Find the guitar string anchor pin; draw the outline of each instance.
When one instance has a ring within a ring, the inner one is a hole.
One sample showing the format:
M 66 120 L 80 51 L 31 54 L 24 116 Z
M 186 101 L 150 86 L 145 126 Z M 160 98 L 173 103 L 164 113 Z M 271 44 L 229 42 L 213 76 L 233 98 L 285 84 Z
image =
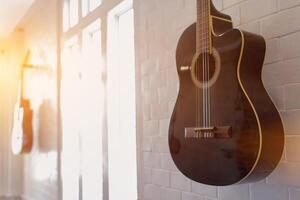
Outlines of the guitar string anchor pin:
M 190 70 L 190 66 L 181 66 L 180 69 L 180 71 L 189 71 Z

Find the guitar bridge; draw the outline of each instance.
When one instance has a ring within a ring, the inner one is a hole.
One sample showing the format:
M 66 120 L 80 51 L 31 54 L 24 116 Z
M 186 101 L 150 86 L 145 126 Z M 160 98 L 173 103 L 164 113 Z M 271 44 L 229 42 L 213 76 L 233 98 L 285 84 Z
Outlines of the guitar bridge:
M 222 139 L 231 138 L 232 132 L 232 128 L 229 126 L 223 126 L 221 127 L 193 127 L 185 128 L 185 137 L 186 139 L 190 138 L 203 139 L 217 138 Z

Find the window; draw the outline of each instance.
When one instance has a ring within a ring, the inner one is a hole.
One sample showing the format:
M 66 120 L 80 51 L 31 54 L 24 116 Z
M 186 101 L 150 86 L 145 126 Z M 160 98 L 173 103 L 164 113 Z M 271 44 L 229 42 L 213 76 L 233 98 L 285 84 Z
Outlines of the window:
M 102 155 L 102 138 L 104 115 L 103 111 L 104 109 L 104 94 L 105 90 L 103 81 L 102 80 L 103 67 L 101 53 L 101 37 L 100 20 L 97 20 L 83 30 L 82 49 L 83 61 L 81 86 L 82 88 L 81 98 L 82 110 L 81 114 L 86 117 L 82 118 L 83 123 L 81 128 L 82 160 L 82 192 L 83 200 L 98 199 L 103 199 L 103 170 L 102 166 L 103 162 Z
M 62 110 L 62 126 L 63 132 L 62 143 L 63 141 L 62 150 L 62 168 L 63 190 L 63 199 L 65 200 L 70 199 L 75 200 L 79 200 L 80 170 L 80 134 L 79 136 L 80 127 L 78 123 L 80 117 L 78 109 L 79 104 L 78 100 L 80 96 L 78 92 L 79 82 L 78 72 L 79 73 L 78 59 L 80 52 L 79 53 L 78 37 L 74 37 L 65 42 L 65 46 L 63 52 L 62 67 L 62 86 L 61 90 L 62 94 L 61 96 Z
M 78 37 L 72 38 L 65 43 L 65 48 L 63 54 L 62 87 L 63 145 L 63 154 L 62 158 L 63 174 L 63 199 L 85 200 L 94 199 L 103 199 L 102 142 L 104 96 L 104 86 L 101 78 L 103 69 L 101 53 L 101 37 L 100 20 L 97 20 L 82 31 L 82 44 L 79 43 Z
M 110 12 L 109 16 L 108 49 L 109 49 L 108 56 L 108 102 L 108 144 L 109 178 L 109 200 L 129 199 L 136 200 L 137 198 L 137 173 L 136 140 L 136 114 L 135 73 L 134 34 L 133 10 L 129 1 L 125 1 Z M 122 170 L 120 170 L 120 166 L 122 166 Z
M 63 31 L 65 32 L 69 29 L 77 24 L 79 19 L 78 14 L 79 7 L 79 3 L 78 0 L 64 0 L 63 9 Z
M 101 0 L 82 0 L 82 15 L 83 17 L 87 15 L 88 13 L 93 11 L 94 10 L 99 6 L 101 5 Z
M 136 133 L 135 88 L 133 17 L 132 0 L 127 0 L 117 6 L 110 0 L 62 0 L 63 6 L 63 31 L 62 36 L 64 47 L 62 51 L 61 107 L 62 113 L 62 152 L 61 156 L 63 189 L 62 194 L 64 200 L 98 200 L 109 199 L 113 200 L 126 199 L 137 199 Z M 101 12 L 97 11 L 85 18 L 83 18 L 100 6 L 104 6 Z M 124 166 L 127 173 L 121 173 L 119 169 L 120 164 Z M 106 19 L 109 15 L 109 27 L 100 19 Z M 102 55 L 108 55 L 108 65 Z M 102 40 L 106 35 L 110 35 L 108 40 Z M 111 114 L 107 114 L 106 110 L 113 111 Z M 112 88 L 115 93 L 107 92 Z M 113 84 L 112 80 L 116 80 L 117 84 Z

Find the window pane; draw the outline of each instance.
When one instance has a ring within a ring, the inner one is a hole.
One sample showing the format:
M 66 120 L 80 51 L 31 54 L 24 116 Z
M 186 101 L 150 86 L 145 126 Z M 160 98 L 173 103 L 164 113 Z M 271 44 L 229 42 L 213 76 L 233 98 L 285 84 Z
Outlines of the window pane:
M 90 4 L 89 11 L 93 11 L 94 10 L 101 4 L 101 0 L 89 0 L 90 2 Z
M 111 15 L 109 15 L 109 36 L 108 45 L 109 49 L 108 58 L 108 98 L 108 147 L 109 157 L 109 200 L 130 199 L 137 199 L 137 174 L 136 151 L 136 133 L 135 84 L 134 45 L 134 41 L 133 10 L 131 9 L 124 13 L 124 9 L 118 9 L 118 12 Z M 123 14 L 119 16 L 120 11 Z M 122 170 L 120 170 L 120 166 L 122 166 Z
M 74 109 L 77 109 L 80 102 L 78 101 L 79 97 L 78 89 L 79 85 L 78 74 L 79 69 L 78 62 L 79 54 L 80 56 L 78 41 L 77 37 L 75 37 L 66 42 L 63 52 L 62 59 L 62 86 L 61 90 L 62 114 L 62 128 L 63 132 L 62 141 L 63 145 L 62 150 L 62 168 L 63 190 L 63 199 L 66 200 L 72 199 L 73 200 L 79 200 L 79 192 L 80 162 L 80 137 L 79 133 L 80 129 L 79 123 L 78 123 L 80 116 L 78 112 L 74 112 Z
M 75 26 L 78 22 L 79 19 L 78 14 L 78 7 L 79 5 L 78 0 L 64 0 L 63 9 L 63 31 L 65 32 L 71 27 Z
M 82 15 L 83 17 L 87 15 L 88 13 L 93 11 L 94 10 L 99 6 L 101 5 L 102 0 L 82 0 Z
M 104 101 L 104 85 L 101 78 L 103 69 L 101 53 L 101 39 L 100 20 L 97 20 L 83 31 L 83 50 L 84 64 L 82 70 L 82 95 L 81 100 L 83 107 L 81 114 L 86 117 L 84 117 L 81 129 L 82 147 L 82 188 L 83 200 L 98 199 L 103 199 L 103 179 L 102 156 L 102 138 Z
M 68 30 L 69 28 L 69 3 L 68 1 L 64 1 L 63 8 L 63 30 L 64 32 Z
M 69 14 L 70 20 L 70 25 L 71 27 L 77 24 L 78 22 L 78 0 L 69 0 L 70 7 L 69 5 L 70 12 L 70 16 Z
M 89 0 L 82 0 L 82 15 L 83 17 L 87 15 L 88 14 L 89 6 Z

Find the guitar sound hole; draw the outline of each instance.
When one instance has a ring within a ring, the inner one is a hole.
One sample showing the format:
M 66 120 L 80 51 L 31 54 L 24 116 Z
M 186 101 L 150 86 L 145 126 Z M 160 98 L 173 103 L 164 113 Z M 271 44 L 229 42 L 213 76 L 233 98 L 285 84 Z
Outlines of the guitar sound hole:
M 214 49 L 213 48 L 212 54 L 205 52 L 195 56 L 192 63 L 191 73 L 192 79 L 195 85 L 199 88 L 205 88 L 210 87 L 216 82 L 221 70 L 220 65 L 221 62 L 219 53 Z
M 195 76 L 198 81 L 203 83 L 207 83 L 213 76 L 216 70 L 215 67 L 215 61 L 213 55 L 208 53 L 204 53 L 200 54 L 196 62 L 195 67 Z

